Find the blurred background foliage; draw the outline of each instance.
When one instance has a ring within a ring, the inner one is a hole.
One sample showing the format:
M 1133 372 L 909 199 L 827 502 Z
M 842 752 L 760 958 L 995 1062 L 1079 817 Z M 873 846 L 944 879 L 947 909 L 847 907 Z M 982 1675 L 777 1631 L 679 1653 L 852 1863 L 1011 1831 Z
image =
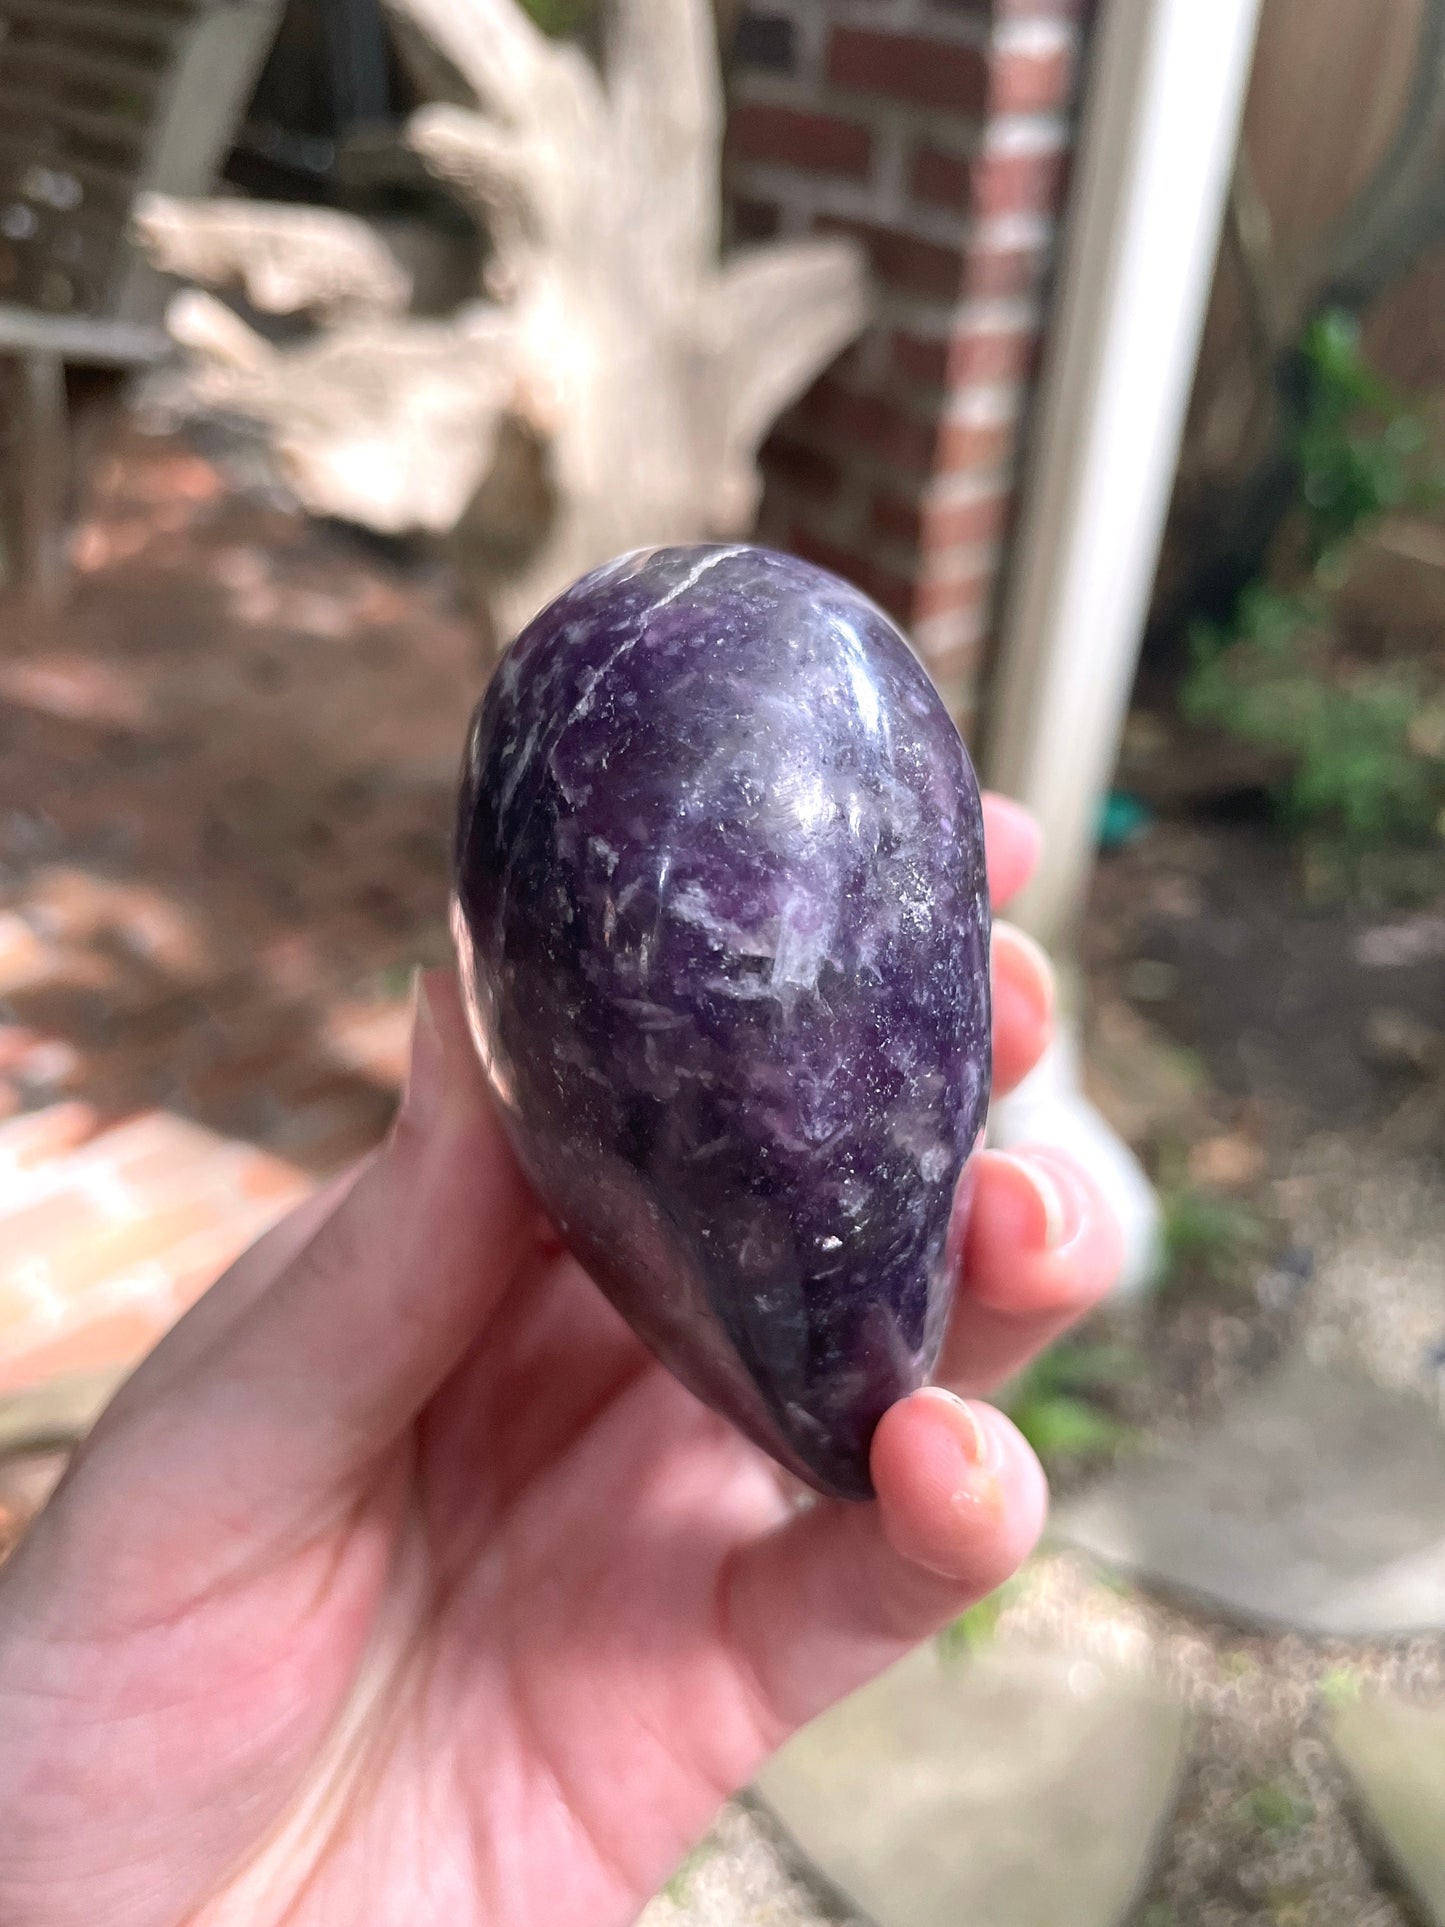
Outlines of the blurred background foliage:
M 1190 626 L 1190 660 L 1179 689 L 1183 714 L 1282 758 L 1283 773 L 1274 790 L 1281 812 L 1344 870 L 1360 872 L 1362 857 L 1391 843 L 1425 851 L 1445 837 L 1445 667 L 1439 652 L 1365 651 L 1337 619 L 1338 591 L 1347 583 L 1359 540 L 1394 512 L 1432 512 L 1445 496 L 1445 480 L 1425 409 L 1378 374 L 1363 357 L 1359 321 L 1336 309 L 1310 323 L 1295 359 L 1294 406 L 1285 434 L 1295 490 L 1272 546 L 1222 621 L 1197 618 Z M 1398 895 L 1411 872 L 1407 862 L 1391 872 Z

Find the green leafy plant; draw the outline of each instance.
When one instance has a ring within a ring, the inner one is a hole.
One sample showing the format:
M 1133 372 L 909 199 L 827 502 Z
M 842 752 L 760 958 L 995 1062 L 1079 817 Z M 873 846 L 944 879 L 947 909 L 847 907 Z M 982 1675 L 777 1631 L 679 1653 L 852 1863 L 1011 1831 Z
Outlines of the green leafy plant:
M 1284 1835 L 1296 1833 L 1314 1817 L 1314 1806 L 1283 1782 L 1276 1780 L 1261 1784 L 1244 1796 L 1237 1805 L 1236 1814 L 1241 1823 L 1252 1826 L 1266 1833 Z
M 1306 332 L 1299 352 L 1301 404 L 1289 438 L 1299 477 L 1300 508 L 1308 531 L 1308 555 L 1312 566 L 1326 563 L 1350 537 L 1386 513 L 1408 506 L 1426 507 L 1439 499 L 1440 477 L 1429 468 L 1429 433 L 1421 410 L 1374 371 L 1363 357 L 1358 317 L 1336 309 L 1317 318 Z
M 595 0 L 521 0 L 524 9 L 536 25 L 549 36 L 563 38 L 576 34 L 589 24 L 596 11 Z
M 1285 815 L 1301 825 L 1327 828 L 1354 845 L 1370 845 L 1394 838 L 1418 839 L 1435 833 L 1445 797 L 1445 740 L 1437 746 L 1431 726 L 1431 693 L 1418 666 L 1407 663 L 1364 664 L 1341 661 L 1322 594 L 1287 595 L 1259 584 L 1245 592 L 1230 628 L 1199 626 L 1192 639 L 1193 667 L 1182 691 L 1182 706 L 1189 719 L 1212 724 L 1263 749 L 1281 752 L 1292 768 L 1278 791 Z
M 992 1642 L 1002 1615 L 1017 1594 L 1020 1582 L 1016 1577 L 977 1603 L 955 1619 L 936 1636 L 937 1651 L 945 1661 L 953 1661 L 976 1654 Z
M 1115 1416 L 1100 1399 L 1139 1372 L 1142 1362 L 1132 1349 L 1118 1345 L 1062 1344 L 1047 1351 L 1013 1383 L 1004 1401 L 1008 1414 L 1044 1462 L 1088 1463 L 1111 1456 L 1134 1437 L 1132 1429 Z
M 1247 1203 L 1174 1179 L 1166 1169 L 1160 1176 L 1166 1285 L 1173 1286 L 1200 1280 L 1221 1287 L 1237 1287 L 1263 1254 L 1267 1241 L 1266 1226 Z
M 1296 407 L 1289 437 L 1298 494 L 1287 537 L 1269 572 L 1244 587 L 1227 622 L 1195 625 L 1191 633 L 1191 665 L 1180 694 L 1184 713 L 1277 756 L 1286 771 L 1276 789 L 1283 814 L 1300 828 L 1332 840 L 1344 852 L 1363 852 L 1393 842 L 1424 843 L 1445 834 L 1445 678 L 1436 683 L 1420 663 L 1353 659 L 1336 635 L 1331 604 L 1355 537 L 1394 510 L 1435 505 L 1443 496 L 1423 413 L 1370 369 L 1361 352 L 1358 321 L 1344 313 L 1328 313 L 1312 323 L 1297 352 Z
M 1326 1704 L 1336 1710 L 1353 1703 L 1360 1698 L 1363 1688 L 1363 1678 L 1357 1669 L 1347 1665 L 1339 1665 L 1328 1670 L 1319 1680 L 1319 1691 Z
M 719 1848 L 716 1840 L 709 1835 L 690 1850 L 666 1884 L 663 1891 L 667 1898 L 676 1906 L 683 1906 L 687 1902 L 693 1878 L 699 1868 L 714 1856 Z
M 1285 1885 L 1272 1885 L 1266 1889 L 1265 1902 L 1272 1927 L 1310 1927 L 1318 1917 L 1315 1894 L 1308 1883 L 1296 1882 Z

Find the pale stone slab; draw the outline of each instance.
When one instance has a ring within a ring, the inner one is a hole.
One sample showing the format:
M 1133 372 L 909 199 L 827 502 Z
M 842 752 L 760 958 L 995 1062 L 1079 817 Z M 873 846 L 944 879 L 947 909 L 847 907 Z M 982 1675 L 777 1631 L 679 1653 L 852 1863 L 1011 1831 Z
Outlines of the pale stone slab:
M 1445 1428 L 1428 1402 L 1299 1361 L 1234 1406 L 1213 1429 L 1114 1475 L 1057 1512 L 1054 1530 L 1065 1541 L 1164 1590 L 1201 1600 L 1242 1623 L 1345 1636 L 1366 1636 L 1445 1628 Z
M 129 1372 L 128 1367 L 70 1376 L 0 1396 L 0 1457 L 39 1452 L 73 1445 L 83 1437 Z
M 943 1661 L 927 1646 L 805 1729 L 761 1774 L 756 1789 L 827 1883 L 880 1927 L 1110 1927 L 1124 1919 L 1149 1870 L 1161 1828 L 1172 1810 L 1184 1746 L 1184 1712 L 1146 1678 L 1066 1654 L 994 1651 L 974 1660 Z
M 1370 1830 L 1377 1836 L 1429 1922 L 1445 1927 L 1445 1707 L 1426 1707 L 1383 1695 L 1339 1708 L 1332 1723 L 1332 1740 Z

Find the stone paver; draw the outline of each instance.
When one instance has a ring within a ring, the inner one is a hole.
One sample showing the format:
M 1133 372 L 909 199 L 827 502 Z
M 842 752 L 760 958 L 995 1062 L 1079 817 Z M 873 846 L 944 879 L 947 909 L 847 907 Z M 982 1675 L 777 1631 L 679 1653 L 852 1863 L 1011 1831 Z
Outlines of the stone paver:
M 1157 1587 L 1197 1599 L 1241 1623 L 1350 1637 L 1445 1629 L 1445 1430 L 1432 1404 L 1299 1359 L 1232 1407 L 1213 1429 L 1121 1470 L 1055 1513 L 1055 1536 Z
M 930 1645 L 820 1719 L 789 1744 L 758 1778 L 758 1791 L 824 1880 L 881 1927 L 1114 1927 L 1124 1919 L 1150 1867 L 1162 1825 L 1172 1809 L 1184 1745 L 1184 1714 L 1147 1678 L 1076 1655 L 997 1649 L 973 1661 L 943 1661 Z
M 17 1460 L 39 1454 L 68 1451 L 88 1430 L 126 1375 L 125 1365 L 90 1372 L 53 1377 L 41 1385 L 0 1396 L 0 1472 Z
M 1429 1922 L 1445 1927 L 1445 1705 L 1426 1706 L 1387 1696 L 1366 1698 L 1337 1710 L 1330 1735 L 1337 1755 L 1349 1779 L 1365 1825 L 1383 1848 Z
M 22 1148 L 31 1142 L 25 1117 L 0 1127 L 0 1416 L 6 1396 L 26 1393 L 50 1380 L 120 1368 L 144 1353 L 230 1260 L 311 1187 L 307 1174 L 252 1146 L 236 1143 L 186 1119 L 156 1111 L 66 1146 L 68 1154 L 26 1161 L 5 1141 L 15 1133 Z

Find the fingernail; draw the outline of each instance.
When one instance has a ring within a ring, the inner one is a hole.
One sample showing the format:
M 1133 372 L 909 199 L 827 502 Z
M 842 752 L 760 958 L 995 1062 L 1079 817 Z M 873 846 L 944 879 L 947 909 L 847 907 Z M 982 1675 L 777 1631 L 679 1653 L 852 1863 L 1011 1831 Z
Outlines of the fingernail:
M 446 1086 L 445 1053 L 423 973 L 418 969 L 413 980 L 413 1014 L 411 1056 L 403 1104 L 409 1116 L 424 1129 L 434 1123 L 443 1105 Z
M 1034 1223 L 1025 1231 L 1024 1240 L 1028 1247 L 1038 1252 L 1060 1248 L 1066 1240 L 1069 1230 L 1069 1214 L 1062 1191 L 1052 1175 L 1033 1158 L 1013 1152 L 999 1152 L 994 1155 L 1013 1170 L 1028 1188 L 1032 1202 Z
M 1013 923 L 1001 922 L 993 925 L 992 944 L 1011 948 L 1028 961 L 1035 986 L 1041 998 L 1043 1015 L 1047 1017 L 1052 1014 L 1055 994 L 1055 976 L 1052 962 L 1048 954 L 1038 942 Z
M 1001 1502 L 996 1451 L 991 1430 L 969 1403 L 942 1386 L 930 1386 L 918 1395 L 938 1403 L 948 1415 L 948 1434 L 955 1462 L 950 1483 L 953 1503 L 957 1506 L 995 1506 Z
M 1015 835 L 1028 839 L 1031 860 L 1036 859 L 1042 844 L 1042 827 L 1032 811 L 1014 799 L 991 791 L 988 800 L 990 813 L 1009 822 Z
M 1013 796 L 1004 796 L 1001 790 L 988 790 L 988 810 L 990 814 L 1008 818 L 1019 829 L 1026 829 L 1037 836 L 1042 836 L 1037 817 L 1028 804 L 1022 804 Z

